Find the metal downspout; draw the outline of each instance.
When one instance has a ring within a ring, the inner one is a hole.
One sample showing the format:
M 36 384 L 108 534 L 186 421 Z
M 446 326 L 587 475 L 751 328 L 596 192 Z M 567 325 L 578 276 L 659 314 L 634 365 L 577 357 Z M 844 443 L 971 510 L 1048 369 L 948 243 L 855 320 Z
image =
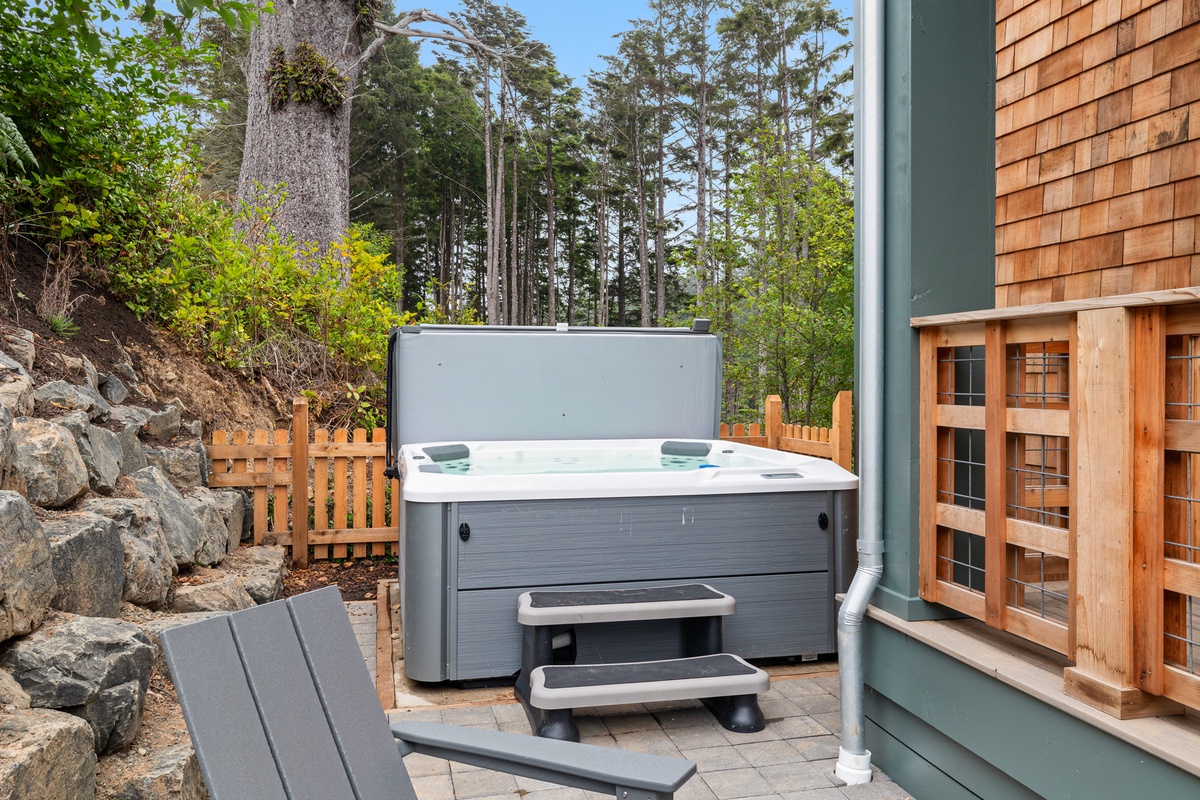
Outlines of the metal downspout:
M 882 576 L 884 544 L 882 522 L 883 372 L 884 202 L 884 24 L 885 0 L 856 0 L 854 46 L 855 75 L 856 173 L 859 196 L 856 221 L 859 239 L 859 373 L 858 378 L 859 412 L 858 472 L 860 477 L 860 531 L 857 545 L 859 565 L 838 615 L 838 635 L 842 741 L 835 774 L 850 785 L 871 781 L 871 754 L 865 744 L 862 628 L 867 605 Z

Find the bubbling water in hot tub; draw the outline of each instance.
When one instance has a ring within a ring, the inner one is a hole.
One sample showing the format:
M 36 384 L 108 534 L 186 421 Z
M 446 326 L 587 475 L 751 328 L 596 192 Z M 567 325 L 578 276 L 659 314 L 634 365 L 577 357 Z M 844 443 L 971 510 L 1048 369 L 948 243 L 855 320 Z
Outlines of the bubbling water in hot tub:
M 532 449 L 528 450 L 519 448 L 490 450 L 478 448 L 465 457 L 440 461 L 438 465 L 444 474 L 480 476 L 501 475 L 533 475 L 587 473 L 676 472 L 715 468 L 748 467 L 771 467 L 771 462 L 729 450 L 715 450 L 705 455 L 663 453 L 656 450 L 626 450 L 598 448 L 579 450 Z

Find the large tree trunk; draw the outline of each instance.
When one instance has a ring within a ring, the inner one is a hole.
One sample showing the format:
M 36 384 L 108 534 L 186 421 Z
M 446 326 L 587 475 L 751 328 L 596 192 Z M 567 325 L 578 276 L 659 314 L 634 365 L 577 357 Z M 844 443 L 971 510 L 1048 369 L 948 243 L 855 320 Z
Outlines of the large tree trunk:
M 282 185 L 287 196 L 274 219 L 278 229 L 303 241 L 317 242 L 323 248 L 344 234 L 349 222 L 349 126 L 353 88 L 358 77 L 361 34 L 357 26 L 356 4 L 345 0 L 308 0 L 298 3 L 276 3 L 274 13 L 263 14 L 251 32 L 249 52 L 245 62 L 248 96 L 248 116 L 237 198 L 252 202 L 259 191 Z M 287 81 L 286 68 L 279 67 L 279 53 L 294 69 L 305 66 L 309 75 L 324 66 L 324 82 L 315 99 L 298 101 L 297 81 Z

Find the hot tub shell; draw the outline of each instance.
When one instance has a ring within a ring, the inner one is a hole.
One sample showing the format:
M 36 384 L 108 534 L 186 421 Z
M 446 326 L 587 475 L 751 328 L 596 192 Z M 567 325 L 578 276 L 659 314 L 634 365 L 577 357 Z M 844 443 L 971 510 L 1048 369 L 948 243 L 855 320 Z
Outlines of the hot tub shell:
M 834 592 L 843 591 L 853 571 L 857 478 L 828 461 L 715 440 L 721 375 L 718 337 L 681 328 L 620 331 L 424 327 L 394 332 L 390 358 L 389 442 L 401 452 L 403 485 L 399 567 L 405 672 L 419 681 L 469 681 L 511 676 L 520 669 L 521 629 L 515 618 L 518 595 L 536 589 L 621 588 L 701 581 L 736 598 L 738 611 L 724 621 L 725 650 L 749 658 L 800 657 L 835 651 Z M 423 452 L 432 446 L 461 445 L 476 451 L 538 447 L 532 441 L 552 439 L 555 448 L 662 448 L 664 434 L 759 459 L 759 466 L 668 472 L 623 472 L 516 475 L 448 475 L 434 470 Z M 572 631 L 577 664 L 677 657 L 684 649 L 676 622 L 574 626 Z M 452 374 L 492 382 L 486 391 L 436 380 Z M 445 435 L 415 441 L 410 431 L 493 433 L 464 439 Z M 516 365 L 541 362 L 541 380 Z M 404 387 L 422 399 L 404 410 Z M 656 427 L 657 438 L 646 437 L 645 429 Z

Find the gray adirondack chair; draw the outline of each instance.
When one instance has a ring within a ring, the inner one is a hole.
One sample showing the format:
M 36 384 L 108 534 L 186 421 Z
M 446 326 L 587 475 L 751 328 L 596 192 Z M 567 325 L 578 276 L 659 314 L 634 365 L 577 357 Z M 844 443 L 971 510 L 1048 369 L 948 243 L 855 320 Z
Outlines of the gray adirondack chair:
M 389 723 L 371 683 L 337 588 L 332 587 L 165 631 L 160 638 L 210 796 L 221 800 L 416 800 L 402 757 L 414 752 L 611 795 L 620 800 L 669 800 L 696 770 L 691 761 L 506 733 L 427 723 Z

